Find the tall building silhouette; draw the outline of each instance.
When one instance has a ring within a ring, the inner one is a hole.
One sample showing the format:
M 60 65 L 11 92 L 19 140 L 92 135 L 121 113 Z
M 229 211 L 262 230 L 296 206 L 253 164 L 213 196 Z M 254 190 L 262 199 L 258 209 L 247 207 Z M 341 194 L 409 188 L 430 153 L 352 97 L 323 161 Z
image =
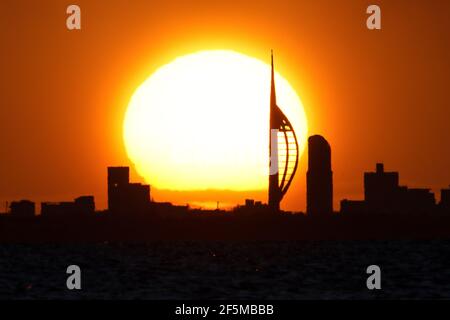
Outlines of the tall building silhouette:
M 298 164 L 298 144 L 296 135 L 293 127 L 290 122 L 277 105 L 276 98 L 274 70 L 273 53 L 271 54 L 271 83 L 270 102 L 269 155 L 270 159 L 269 176 L 268 203 L 271 210 L 275 212 L 280 210 L 280 202 L 287 191 L 294 177 Z
M 429 189 L 423 188 L 411 188 L 399 185 L 399 173 L 395 171 L 391 172 L 385 172 L 383 163 L 377 163 L 375 172 L 364 172 L 364 201 L 357 201 L 345 199 L 341 201 L 341 213 L 366 213 L 377 214 L 400 213 L 428 213 L 435 210 L 436 204 L 434 195 Z
M 307 184 L 307 213 L 313 215 L 325 215 L 333 213 L 333 189 L 331 163 L 331 148 L 325 138 L 319 135 L 315 135 L 308 138 L 308 161 Z
M 139 212 L 148 209 L 150 198 L 150 186 L 137 183 L 129 183 L 129 167 L 108 167 L 108 209 L 112 212 Z
M 372 211 L 381 212 L 391 211 L 394 209 L 399 197 L 399 172 L 388 172 L 384 171 L 384 165 L 381 163 L 376 163 L 376 172 L 364 172 L 364 189 L 365 201 L 367 205 Z

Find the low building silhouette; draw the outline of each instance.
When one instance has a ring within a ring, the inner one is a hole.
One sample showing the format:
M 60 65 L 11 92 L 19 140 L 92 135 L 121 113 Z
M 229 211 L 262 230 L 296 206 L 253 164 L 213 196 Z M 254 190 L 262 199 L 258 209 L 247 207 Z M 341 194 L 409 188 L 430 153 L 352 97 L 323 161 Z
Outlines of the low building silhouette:
M 17 217 L 34 217 L 35 215 L 35 203 L 31 201 L 27 200 L 23 200 L 19 201 L 15 201 L 11 202 L 10 207 L 10 212 L 12 216 Z
M 307 183 L 307 214 L 314 215 L 314 216 L 331 214 L 333 211 L 333 189 L 331 163 L 331 148 L 325 138 L 319 135 L 315 135 L 308 138 L 308 160 Z
M 265 205 L 263 205 L 261 201 L 256 201 L 253 199 L 245 199 L 245 203 L 243 207 L 243 208 L 248 209 L 257 209 L 265 207 Z
M 81 196 L 77 198 L 76 198 L 74 202 L 75 206 L 80 214 L 90 214 L 95 213 L 95 201 L 94 196 Z
M 418 188 L 414 188 L 400 187 L 399 192 L 399 197 L 397 207 L 399 212 L 410 213 L 425 213 L 433 211 L 436 209 L 436 203 L 434 193 L 431 192 L 430 189 Z
M 58 217 L 64 217 L 72 215 L 81 215 L 79 216 L 87 215 L 95 213 L 95 202 L 93 196 L 82 196 L 77 198 L 72 202 L 41 202 L 41 215 L 44 217 L 49 217 L 53 218 Z
M 362 213 L 366 213 L 368 212 L 368 208 L 366 202 L 363 200 L 351 200 L 345 199 L 341 201 L 341 207 L 340 211 L 343 213 L 349 214 Z
M 153 216 L 156 216 L 160 218 L 182 218 L 187 216 L 189 212 L 193 213 L 192 212 L 188 205 L 175 205 L 170 202 L 158 202 L 150 201 L 150 210 Z
M 241 215 L 252 215 L 257 214 L 261 215 L 270 214 L 272 213 L 270 206 L 261 202 L 262 201 L 256 201 L 253 199 L 245 199 L 245 201 L 243 205 L 238 205 L 233 208 L 232 212 Z
M 108 167 L 108 208 L 110 212 L 140 212 L 148 210 L 150 202 L 150 186 L 137 183 L 129 183 L 129 167 Z
M 450 185 L 448 189 L 441 189 L 441 199 L 439 204 L 441 209 L 441 210 L 445 211 L 450 212 Z

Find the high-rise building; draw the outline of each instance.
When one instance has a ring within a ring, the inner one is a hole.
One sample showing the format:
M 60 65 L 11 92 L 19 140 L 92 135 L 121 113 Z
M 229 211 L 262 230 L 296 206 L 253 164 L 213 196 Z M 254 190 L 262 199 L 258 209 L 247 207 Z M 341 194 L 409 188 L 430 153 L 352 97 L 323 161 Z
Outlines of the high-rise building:
M 307 184 L 307 213 L 313 215 L 325 215 L 333 213 L 333 188 L 331 162 L 331 148 L 325 138 L 319 135 L 315 135 L 308 138 L 308 161 Z
M 108 167 L 108 174 L 107 178 L 108 190 L 108 209 L 113 210 L 119 208 L 121 205 L 120 189 L 128 185 L 129 183 L 129 167 Z
M 274 72 L 273 53 L 271 59 L 271 86 L 270 101 L 269 156 L 270 158 L 269 175 L 268 204 L 270 209 L 275 212 L 280 211 L 280 202 L 287 191 L 294 177 L 298 164 L 298 143 L 294 129 L 290 122 L 278 106 L 276 101 L 275 82 Z
M 366 202 L 371 211 L 380 212 L 389 212 L 394 210 L 399 199 L 399 176 L 398 172 L 385 172 L 383 163 L 376 163 L 376 172 L 364 172 L 364 193 Z
M 108 167 L 108 209 L 112 212 L 137 212 L 144 211 L 148 208 L 150 200 L 150 186 L 137 183 L 129 183 L 129 167 Z

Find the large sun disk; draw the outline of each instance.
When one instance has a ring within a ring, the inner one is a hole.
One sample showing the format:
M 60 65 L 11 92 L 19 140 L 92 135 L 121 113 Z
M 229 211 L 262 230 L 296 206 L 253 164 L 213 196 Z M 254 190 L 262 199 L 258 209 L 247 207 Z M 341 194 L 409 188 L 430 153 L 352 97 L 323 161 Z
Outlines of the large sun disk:
M 205 51 L 183 56 L 160 68 L 153 74 L 136 90 L 131 99 L 124 119 L 124 140 L 128 156 L 144 179 L 158 189 L 186 190 L 220 189 L 239 190 L 259 190 L 267 187 L 268 179 L 268 167 L 270 66 L 259 60 L 231 51 L 216 51 Z M 299 138 L 300 150 L 304 149 L 306 139 L 307 127 L 306 119 L 301 101 L 292 87 L 280 74 L 276 74 L 277 98 L 278 104 L 291 122 Z

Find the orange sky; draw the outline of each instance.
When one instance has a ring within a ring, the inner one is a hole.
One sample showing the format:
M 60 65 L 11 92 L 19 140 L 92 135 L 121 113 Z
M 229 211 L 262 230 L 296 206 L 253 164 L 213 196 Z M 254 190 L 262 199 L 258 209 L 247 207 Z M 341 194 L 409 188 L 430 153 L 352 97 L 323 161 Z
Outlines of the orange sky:
M 450 1 L 377 1 L 382 11 L 382 31 L 370 31 L 365 27 L 367 1 L 191 1 L 110 0 L 106 1 L 6 0 L 0 3 L 0 91 L 0 156 L 0 211 L 4 211 L 4 201 L 26 198 L 36 201 L 70 200 L 81 194 L 94 194 L 99 208 L 106 206 L 106 165 L 129 165 L 122 139 L 122 120 L 129 99 L 136 87 L 159 66 L 181 55 L 204 49 L 232 49 L 267 61 L 271 47 L 275 50 L 277 68 L 292 84 L 302 99 L 309 122 L 309 134 L 323 134 L 331 144 L 334 176 L 335 210 L 341 198 L 363 198 L 362 171 L 373 170 L 376 161 L 384 161 L 387 170 L 400 170 L 401 183 L 414 187 L 429 187 L 436 191 L 450 184 L 450 144 L 448 88 L 450 81 Z M 284 209 L 305 210 L 305 155 L 293 185 L 282 205 Z M 67 5 L 77 3 L 82 9 L 82 31 L 67 31 L 65 23 Z M 205 194 L 183 194 L 154 191 L 155 200 L 206 201 Z M 210 197 L 225 202 L 244 199 L 245 195 L 222 192 Z M 133 181 L 143 181 L 133 172 Z M 264 193 L 251 194 L 266 198 Z

